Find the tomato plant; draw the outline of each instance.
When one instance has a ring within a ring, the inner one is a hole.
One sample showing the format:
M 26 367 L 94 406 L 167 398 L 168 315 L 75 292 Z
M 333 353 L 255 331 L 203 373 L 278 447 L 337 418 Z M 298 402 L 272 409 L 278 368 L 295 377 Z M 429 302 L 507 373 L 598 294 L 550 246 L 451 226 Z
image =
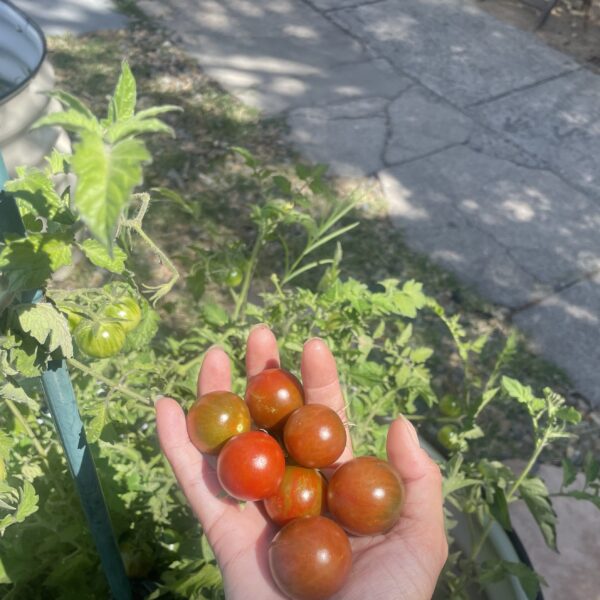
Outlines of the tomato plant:
M 289 416 L 284 428 L 284 444 L 290 455 L 298 464 L 306 467 L 319 468 L 330 466 L 340 457 L 346 445 L 346 431 L 344 425 L 338 415 L 332 409 L 320 404 L 308 404 L 298 409 Z
M 322 516 L 297 518 L 285 526 L 274 538 L 269 549 L 269 564 L 273 578 L 280 589 L 292 600 L 320 600 L 329 598 L 341 590 L 349 575 L 352 563 L 352 555 L 350 543 L 345 533 L 336 523 Z
M 245 398 L 253 420 L 259 427 L 275 431 L 281 430 L 290 414 L 304 404 L 304 395 L 301 383 L 292 373 L 280 368 L 268 368 L 257 374 L 249 380 L 246 390 Z
M 116 319 L 126 333 L 127 333 L 135 329 L 140 323 L 142 315 L 141 309 L 134 299 L 130 297 L 124 297 L 107 306 L 104 311 L 104 315 L 109 318 Z
M 345 463 L 337 469 L 329 481 L 327 501 L 329 510 L 336 520 L 349 532 L 356 535 L 375 535 L 384 533 L 393 527 L 400 517 L 405 495 L 404 486 L 399 476 L 387 462 L 377 458 L 365 456 L 354 459 Z
M 98 358 L 105 358 L 113 356 L 121 350 L 125 342 L 126 336 L 125 330 L 119 323 L 106 321 L 95 322 L 86 320 L 79 323 L 75 330 L 74 335 L 77 346 L 86 354 L 91 357 Z
M 249 431 L 251 426 L 250 414 L 246 405 L 242 398 L 230 392 L 224 391 L 214 391 L 201 396 L 193 405 L 187 413 L 187 428 L 190 439 L 201 452 L 216 454 L 231 437 Z
M 250 431 L 231 438 L 220 451 L 217 464 L 217 473 L 220 484 L 229 495 L 239 500 L 246 501 L 257 501 L 276 494 L 285 472 L 285 460 L 282 450 L 274 438 L 261 431 Z
M 268 515 L 276 525 L 282 526 L 294 519 L 305 516 L 317 516 L 323 514 L 326 510 L 326 493 L 327 485 L 325 479 L 317 470 L 287 465 L 283 478 L 277 492 L 264 500 L 264 506 Z

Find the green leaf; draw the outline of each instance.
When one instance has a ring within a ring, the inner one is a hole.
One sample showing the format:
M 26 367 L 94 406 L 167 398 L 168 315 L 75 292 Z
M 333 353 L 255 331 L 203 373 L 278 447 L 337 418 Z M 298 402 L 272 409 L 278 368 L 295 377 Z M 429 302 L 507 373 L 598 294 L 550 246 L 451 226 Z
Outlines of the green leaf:
M 93 416 L 86 426 L 86 433 L 88 441 L 91 443 L 97 442 L 107 421 L 108 416 L 107 403 L 103 400 L 99 400 L 92 409 L 88 411 L 88 415 Z
M 25 480 L 23 487 L 20 490 L 20 497 L 18 506 L 15 515 L 14 515 L 16 522 L 22 522 L 29 516 L 38 510 L 38 502 L 39 498 L 35 491 L 35 489 L 31 483 Z
M 95 116 L 91 111 L 81 100 L 65 91 L 61 90 L 56 90 L 49 93 L 49 96 L 53 97 L 59 100 L 62 104 L 88 118 L 95 120 Z
M 232 147 L 231 150 L 241 156 L 244 160 L 247 166 L 255 169 L 258 165 L 258 161 L 250 151 L 244 148 L 240 147 Z
M 72 163 L 73 168 L 78 180 L 75 195 L 75 205 L 81 217 L 97 240 L 109 249 L 112 245 L 120 215 L 128 202 L 133 188 L 142 181 L 142 164 L 151 158 L 144 144 L 140 140 L 129 139 L 121 141 L 111 147 L 106 145 L 100 135 L 87 133 L 82 135 L 82 140 L 75 147 Z
M 51 113 L 40 118 L 32 126 L 32 128 L 40 128 L 46 126 L 55 126 L 64 128 L 65 130 L 80 134 L 85 132 L 92 133 L 101 133 L 101 126 L 95 118 L 90 118 L 73 109 L 61 112 Z
M 512 531 L 512 529 L 508 507 L 508 506 L 504 492 L 500 487 L 494 485 L 493 492 L 493 498 L 491 502 L 488 501 L 490 511 L 493 516 L 505 530 Z
M 0 384 L 0 398 L 10 399 L 12 402 L 24 404 L 33 409 L 36 409 L 36 403 L 31 399 L 23 388 L 8 381 Z M 4 455 L 0 450 L 0 456 Z M 4 458 L 8 458 L 5 455 Z
M 416 363 L 422 363 L 428 360 L 433 354 L 433 349 L 425 347 L 421 347 L 416 349 L 411 352 L 411 356 L 412 360 Z
M 107 140 L 113 143 L 123 139 L 146 133 L 166 133 L 174 137 L 174 129 L 162 121 L 155 118 L 141 120 L 136 116 L 124 121 L 119 121 L 111 125 L 106 132 Z
M 87 239 L 79 246 L 90 262 L 99 267 L 114 273 L 121 274 L 125 269 L 125 262 L 127 255 L 120 247 L 115 245 L 112 250 L 112 258 L 109 254 L 106 248 L 96 240 L 92 239 Z
M 124 60 L 121 65 L 121 72 L 111 101 L 111 105 L 113 109 L 113 120 L 120 121 L 133 117 L 137 100 L 136 83 L 128 63 Z
M 292 189 L 292 185 L 289 179 L 283 176 L 279 175 L 273 176 L 273 181 L 280 191 L 285 194 L 291 194 Z
M 227 313 L 223 308 L 218 305 L 214 303 L 207 303 L 202 306 L 202 313 L 205 320 L 210 324 L 219 327 L 223 326 L 228 323 L 229 317 Z
M 32 213 L 37 216 L 46 217 L 53 217 L 65 204 L 54 188 L 54 183 L 48 175 L 39 169 L 34 168 L 20 169 L 18 172 L 19 178 L 8 181 L 5 186 L 7 191 L 11 192 L 16 199 L 19 206 L 22 217 L 25 212 Z
M 551 503 L 545 483 L 539 477 L 531 477 L 523 481 L 519 487 L 520 496 L 525 502 L 537 523 L 545 540 L 547 545 L 552 549 L 556 551 L 556 522 L 557 518 Z
M 73 351 L 72 340 L 67 321 L 61 313 L 50 303 L 41 302 L 34 304 L 24 304 L 15 306 L 13 310 L 20 327 L 24 332 L 28 333 L 41 344 L 46 346 L 50 353 L 60 348 L 63 356 L 67 358 L 72 357 Z
M 586 454 L 584 461 L 584 465 L 585 483 L 586 487 L 597 479 L 600 473 L 600 464 L 594 457 L 590 450 Z
M 530 386 L 525 386 L 515 379 L 503 376 L 501 382 L 503 390 L 510 396 L 526 406 L 530 414 L 534 415 L 538 412 L 546 407 L 546 403 L 544 399 L 535 397 Z
M 182 112 L 183 110 L 182 106 L 172 105 L 160 105 L 162 106 L 151 107 L 147 109 L 142 110 L 136 113 L 135 117 L 139 119 L 145 119 L 169 112 Z
M 578 410 L 573 407 L 567 406 L 563 406 L 558 409 L 556 414 L 558 418 L 569 423 L 574 424 L 578 424 L 581 420 L 581 414 Z
M 158 331 L 158 325 L 160 320 L 158 315 L 146 300 L 142 299 L 137 299 L 142 312 L 140 322 L 137 327 L 128 333 L 123 350 L 127 352 L 134 350 L 142 350 L 148 346 Z
M 563 477 L 562 486 L 567 487 L 571 485 L 575 481 L 577 473 L 575 466 L 571 460 L 565 457 L 562 461 L 563 473 Z
M 574 490 L 566 494 L 567 496 L 572 497 L 579 500 L 588 501 L 594 504 L 600 511 L 600 496 L 586 492 L 578 490 Z
M 537 574 L 526 565 L 520 562 L 511 562 L 502 561 L 484 562 L 479 578 L 480 584 L 485 585 L 501 581 L 508 576 L 514 576 L 518 578 L 526 595 L 529 600 L 535 600 L 538 594 L 541 582 L 545 583 L 542 577 Z

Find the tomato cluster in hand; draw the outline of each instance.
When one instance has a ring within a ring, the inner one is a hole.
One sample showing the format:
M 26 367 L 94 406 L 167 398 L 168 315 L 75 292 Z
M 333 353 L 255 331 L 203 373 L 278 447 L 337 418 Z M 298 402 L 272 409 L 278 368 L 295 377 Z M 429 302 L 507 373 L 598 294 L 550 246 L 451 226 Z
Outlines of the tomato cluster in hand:
M 336 469 L 328 482 L 319 469 L 334 467 L 347 445 L 347 430 L 336 412 L 323 404 L 306 404 L 302 384 L 291 372 L 278 368 L 268 368 L 249 379 L 244 401 L 231 392 L 219 391 L 202 395 L 190 409 L 187 416 L 188 435 L 195 446 L 204 453 L 217 454 L 217 476 L 223 491 L 241 501 L 263 501 L 265 512 L 275 525 L 282 528 L 272 541 L 269 551 L 269 563 L 273 579 L 282 592 L 293 600 L 312 600 L 329 598 L 341 590 L 351 572 L 352 552 L 348 535 L 377 535 L 389 531 L 399 520 L 405 496 L 403 482 L 388 462 L 372 457 L 360 457 L 344 463 Z M 251 431 L 252 422 L 262 430 Z

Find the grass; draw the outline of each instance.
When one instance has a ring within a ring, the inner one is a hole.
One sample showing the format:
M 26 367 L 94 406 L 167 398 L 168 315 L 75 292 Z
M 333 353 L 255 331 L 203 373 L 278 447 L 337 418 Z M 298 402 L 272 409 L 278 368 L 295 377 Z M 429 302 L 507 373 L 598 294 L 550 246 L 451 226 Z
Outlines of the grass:
M 276 119 L 261 119 L 257 112 L 244 106 L 205 76 L 194 61 L 173 45 L 163 33 L 139 15 L 133 1 L 122 0 L 119 5 L 136 18 L 130 30 L 99 32 L 76 38 L 68 36 L 49 38 L 50 59 L 56 70 L 58 86 L 82 98 L 97 112 L 105 109 L 107 95 L 114 89 L 121 59 L 127 58 L 137 79 L 139 105 L 177 104 L 185 110 L 166 117 L 177 133 L 175 139 L 158 136 L 148 142 L 156 159 L 147 172 L 146 186 L 164 186 L 174 189 L 199 207 L 201 218 L 196 222 L 163 203 L 155 203 L 148 216 L 148 229 L 170 256 L 183 256 L 189 248 L 209 248 L 215 241 L 238 241 L 247 247 L 252 241 L 253 231 L 247 218 L 255 193 L 252 183 L 230 150 L 233 145 L 247 147 L 265 164 L 292 173 L 294 161 L 299 160 L 285 140 L 285 123 Z M 451 313 L 461 313 L 465 327 L 474 335 L 494 331 L 489 354 L 483 357 L 483 364 L 491 362 L 511 328 L 503 312 L 485 302 L 453 276 L 407 248 L 400 234 L 388 220 L 382 198 L 377 187 L 360 187 L 361 205 L 347 220 L 360 220 L 360 225 L 344 237 L 343 274 L 373 284 L 384 278 L 415 279 Z M 521 339 L 510 373 L 538 391 L 547 384 L 573 400 L 571 387 L 563 372 L 528 351 L 525 340 Z M 530 438 L 520 427 L 519 407 L 508 412 L 490 411 L 490 425 L 505 433 L 506 444 L 490 450 L 500 457 L 521 456 L 527 449 L 522 441 Z M 189 295 L 184 288 L 178 288 L 174 300 L 165 305 L 165 319 L 169 323 L 169 314 L 178 316 L 170 322 L 189 322 L 198 312 L 189 308 Z M 446 345 L 450 353 L 449 340 L 437 321 L 425 321 L 422 334 L 432 346 Z M 432 365 L 440 389 L 458 388 L 452 368 L 440 363 Z M 261 272 L 268 273 L 277 268 L 277 254 L 271 254 Z M 348 183 L 333 181 L 340 193 L 347 192 Z M 578 449 L 596 443 L 591 439 L 577 441 Z M 560 451 L 545 460 L 557 461 Z

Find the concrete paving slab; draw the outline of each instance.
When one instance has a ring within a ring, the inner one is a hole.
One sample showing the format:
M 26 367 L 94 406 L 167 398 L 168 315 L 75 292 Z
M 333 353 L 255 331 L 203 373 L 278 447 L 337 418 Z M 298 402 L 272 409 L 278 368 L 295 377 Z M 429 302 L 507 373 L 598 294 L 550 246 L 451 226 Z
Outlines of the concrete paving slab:
M 557 538 L 558 554 L 547 547 L 536 523 L 523 502 L 515 502 L 510 505 L 510 513 L 513 526 L 523 543 L 534 566 L 549 584 L 543 590 L 545 600 L 600 600 L 600 571 L 598 567 L 598 539 L 600 539 L 600 521 L 597 508 L 590 503 L 567 498 L 553 498 L 553 505 L 558 517 L 557 530 Z M 559 491 L 562 478 L 562 469 L 549 465 L 542 465 L 536 474 L 544 480 L 551 493 Z M 518 473 L 523 467 L 523 463 L 511 461 L 511 465 Z M 582 486 L 582 477 L 578 477 L 573 487 Z
M 387 111 L 389 122 L 390 133 L 385 152 L 385 160 L 387 164 L 395 164 L 416 158 L 454 144 L 465 142 L 474 128 L 473 121 L 449 104 L 420 85 L 415 84 L 390 103 Z
M 116 11 L 111 0 L 45 0 L 41 2 L 37 0 L 13 0 L 14 4 L 28 14 L 42 29 L 46 35 L 61 35 L 67 33 L 77 34 L 104 29 L 119 29 L 127 26 L 128 20 L 126 16 Z
M 535 41 L 531 35 L 509 26 L 482 12 L 472 3 L 453 0 L 422 0 L 415 2 L 385 1 L 327 13 L 334 19 L 403 71 L 454 104 L 464 107 L 544 80 L 579 67 L 573 60 Z
M 364 176 L 383 168 L 383 155 L 387 131 L 385 114 L 386 100 L 381 98 L 369 98 L 326 107 L 318 107 L 295 110 L 289 114 L 290 139 L 310 160 L 329 164 L 331 172 L 337 175 L 353 177 Z M 407 80 L 406 85 L 411 85 Z
M 600 365 L 600 281 L 600 274 L 578 282 L 559 293 L 546 298 L 540 303 L 518 312 L 513 317 L 514 323 L 529 336 L 535 349 L 565 370 L 578 390 L 595 405 L 600 405 L 600 388 L 598 384 L 598 365 Z
M 574 185 L 587 190 L 600 200 L 600 77 L 586 70 L 582 70 L 522 91 L 514 93 L 492 102 L 486 103 L 473 110 L 477 118 L 512 140 L 521 147 L 545 161 L 554 171 L 561 174 Z
M 441 260 L 464 280 L 474 283 L 480 291 L 495 301 L 514 308 L 537 299 L 558 286 L 600 267 L 600 210 L 592 200 L 574 190 L 551 172 L 528 168 L 474 150 L 466 145 L 458 145 L 432 155 L 385 171 L 380 177 L 394 223 L 400 226 L 412 247 L 439 259 L 445 251 L 451 259 Z M 493 253 L 492 248 L 502 256 L 502 268 L 493 269 L 489 266 Z M 454 224 L 451 228 L 447 226 L 450 218 Z M 426 233 L 432 229 L 435 239 Z

